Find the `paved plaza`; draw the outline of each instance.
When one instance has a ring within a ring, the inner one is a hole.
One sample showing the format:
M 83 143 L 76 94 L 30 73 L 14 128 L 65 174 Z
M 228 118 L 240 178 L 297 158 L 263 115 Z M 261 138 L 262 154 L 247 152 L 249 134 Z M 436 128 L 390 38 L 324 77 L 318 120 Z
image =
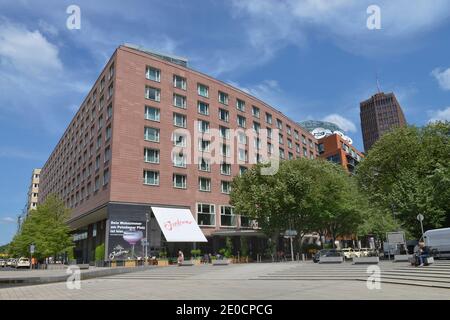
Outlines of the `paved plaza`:
M 381 275 L 381 288 L 369 290 L 367 286 L 367 265 L 337 264 L 315 264 L 311 262 L 259 263 L 222 266 L 213 266 L 209 265 L 180 267 L 176 266 L 156 267 L 146 270 L 85 280 L 81 281 L 81 288 L 69 290 L 64 282 L 38 285 L 0 288 L 0 300 L 9 299 L 61 299 L 65 300 L 84 299 L 196 299 L 200 300 L 215 299 L 267 299 L 271 300 L 304 299 L 450 299 L 450 262 L 441 261 L 424 268 L 411 267 L 406 263 L 395 263 L 386 261 L 379 264 Z

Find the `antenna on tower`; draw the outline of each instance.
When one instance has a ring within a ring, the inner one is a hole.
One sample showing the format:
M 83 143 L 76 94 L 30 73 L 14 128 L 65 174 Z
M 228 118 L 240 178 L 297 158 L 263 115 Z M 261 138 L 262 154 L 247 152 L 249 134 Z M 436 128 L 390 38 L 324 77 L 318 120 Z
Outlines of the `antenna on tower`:
M 378 93 L 381 93 L 380 85 L 379 80 L 378 72 L 376 72 L 376 79 L 377 89 Z

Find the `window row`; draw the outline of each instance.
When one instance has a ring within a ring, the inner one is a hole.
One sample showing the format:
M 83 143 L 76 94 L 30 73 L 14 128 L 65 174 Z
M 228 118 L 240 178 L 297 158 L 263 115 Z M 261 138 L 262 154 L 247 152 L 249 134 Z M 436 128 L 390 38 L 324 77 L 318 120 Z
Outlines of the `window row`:
M 143 184 L 153 186 L 160 186 L 160 175 L 159 171 L 149 170 L 143 170 Z M 187 176 L 182 174 L 174 173 L 173 176 L 173 187 L 176 188 L 187 189 Z M 198 190 L 205 192 L 211 192 L 211 179 L 204 177 L 198 177 Z M 231 181 L 221 181 L 221 192 L 228 195 L 231 191 Z

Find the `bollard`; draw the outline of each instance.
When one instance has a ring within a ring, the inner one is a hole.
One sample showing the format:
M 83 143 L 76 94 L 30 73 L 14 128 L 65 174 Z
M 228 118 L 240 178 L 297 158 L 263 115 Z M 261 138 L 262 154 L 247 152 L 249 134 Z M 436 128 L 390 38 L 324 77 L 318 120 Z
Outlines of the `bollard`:
M 305 259 L 305 254 L 302 254 L 302 260 L 304 263 Z

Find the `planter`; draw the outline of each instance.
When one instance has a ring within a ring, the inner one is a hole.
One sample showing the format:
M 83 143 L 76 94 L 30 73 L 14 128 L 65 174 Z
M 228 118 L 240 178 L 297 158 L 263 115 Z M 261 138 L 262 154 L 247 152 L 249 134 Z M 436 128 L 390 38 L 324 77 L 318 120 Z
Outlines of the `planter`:
M 135 260 L 130 260 L 128 261 L 129 260 L 125 261 L 125 267 L 136 267 L 137 264 Z
M 334 257 L 334 256 L 327 257 L 325 256 L 321 256 L 319 259 L 319 264 L 326 263 L 342 263 L 344 262 L 344 258 L 341 256 Z
M 212 261 L 213 266 L 220 265 L 226 265 L 230 264 L 231 261 L 228 259 L 224 259 L 222 260 L 216 260 Z
M 194 260 L 190 260 L 192 261 L 193 265 L 201 265 L 201 260 L 199 259 L 192 259 Z
M 379 262 L 379 257 L 371 257 L 367 256 L 369 257 L 354 257 L 353 260 L 353 264 L 378 264 Z
M 159 259 L 161 260 L 157 260 L 157 265 L 160 266 L 169 266 L 169 261 L 167 260 L 163 260 Z
M 409 262 L 412 257 L 412 255 L 394 255 L 394 262 Z

